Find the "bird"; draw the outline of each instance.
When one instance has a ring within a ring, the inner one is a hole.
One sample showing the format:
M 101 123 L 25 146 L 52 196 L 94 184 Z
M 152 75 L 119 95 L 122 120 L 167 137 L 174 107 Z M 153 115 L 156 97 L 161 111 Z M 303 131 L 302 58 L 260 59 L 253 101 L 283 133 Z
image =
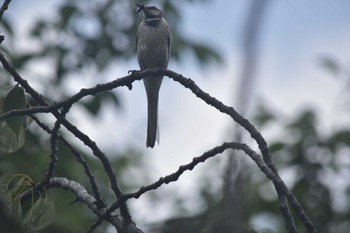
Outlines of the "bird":
M 142 11 L 145 17 L 140 23 L 137 30 L 136 42 L 137 48 L 137 56 L 139 65 L 141 70 L 144 70 L 148 68 L 167 68 L 168 65 L 171 47 L 171 38 L 169 26 L 166 20 L 165 20 L 163 12 L 154 6 L 146 6 L 142 4 L 136 4 L 137 8 L 137 15 Z M 163 76 L 159 76 L 148 76 L 143 78 L 147 98 L 148 108 L 147 134 L 146 147 L 153 148 L 156 141 L 159 143 L 158 109 L 158 102 L 159 92 L 163 78 Z

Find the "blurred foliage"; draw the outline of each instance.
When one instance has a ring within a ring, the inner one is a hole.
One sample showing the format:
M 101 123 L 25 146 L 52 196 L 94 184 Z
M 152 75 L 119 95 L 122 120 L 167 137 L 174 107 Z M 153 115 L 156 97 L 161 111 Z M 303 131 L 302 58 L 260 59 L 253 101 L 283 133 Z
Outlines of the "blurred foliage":
M 76 77 L 85 70 L 94 72 L 99 79 L 103 80 L 102 73 L 111 66 L 118 66 L 118 61 L 127 60 L 135 56 L 135 37 L 137 24 L 140 20 L 136 15 L 134 1 L 119 0 L 89 1 L 78 0 L 72 1 L 65 0 L 57 7 L 55 16 L 49 19 L 39 19 L 30 30 L 30 40 L 40 43 L 40 48 L 29 51 L 18 51 L 14 53 L 2 46 L 2 50 L 10 56 L 12 64 L 20 71 L 33 62 L 46 60 L 51 62 L 50 70 L 53 76 L 45 78 L 45 97 L 56 99 L 49 94 L 54 89 L 61 99 L 67 95 L 64 85 L 72 76 Z M 349 162 L 346 158 L 350 151 L 350 129 L 339 129 L 332 132 L 319 132 L 317 114 L 312 109 L 301 112 L 292 119 L 287 120 L 264 106 L 259 106 L 255 119 L 261 129 L 267 129 L 272 124 L 282 124 L 283 131 L 278 140 L 269 142 L 271 151 L 281 173 L 292 174 L 291 188 L 321 232 L 344 233 L 349 229 L 350 209 L 349 211 L 350 188 L 343 175 L 349 173 Z M 279 212 L 275 192 L 266 178 L 256 168 L 254 174 L 244 177 L 245 190 L 244 194 L 245 218 L 244 224 L 247 232 L 284 232 L 283 221 Z M 0 159 L 0 175 L 7 172 L 28 174 L 34 182 L 40 182 L 45 175 L 50 154 L 48 136 L 40 130 L 34 127 L 26 133 L 26 139 L 22 148 L 10 154 L 1 152 Z M 69 204 L 76 198 L 71 193 L 60 189 L 53 189 L 48 191 L 55 201 L 57 214 L 54 223 L 40 232 L 84 232 L 96 218 L 93 214 L 79 203 Z M 180 32 L 182 15 L 176 1 L 161 0 L 158 5 L 163 9 L 172 30 L 172 59 L 181 60 L 185 50 L 191 51 L 201 64 L 212 60 L 220 61 L 220 56 L 209 46 L 188 38 Z M 220 200 L 220 195 L 210 192 L 205 184 L 201 190 L 201 201 L 205 209 L 196 215 L 188 217 L 174 217 L 165 222 L 150 226 L 151 232 L 207 232 L 206 227 Z M 131 150 L 123 152 L 112 152 L 107 155 L 120 178 L 124 191 L 130 191 L 148 182 L 147 172 L 142 166 L 145 162 L 137 151 Z M 64 145 L 58 144 L 58 161 L 54 176 L 63 176 L 77 181 L 90 191 L 89 181 L 83 176 L 84 170 Z M 106 202 L 111 201 L 113 197 L 109 189 L 108 180 L 99 161 L 86 152 L 81 155 L 86 159 L 95 175 Z M 104 93 L 81 104 L 94 116 L 98 116 L 99 109 L 106 100 L 112 100 L 118 107 L 121 103 L 115 93 Z M 273 231 L 256 229 L 251 225 L 252 219 L 261 216 L 267 216 L 278 221 L 278 225 L 272 227 Z M 9 229 L 13 232 L 21 232 L 16 222 L 0 210 L 1 229 Z M 17 36 L 10 21 L 3 19 L 2 28 L 9 36 L 5 39 L 11 41 L 14 47 Z M 341 72 L 341 67 L 336 61 L 329 59 L 323 61 L 323 66 L 337 75 Z M 339 194 L 343 194 L 344 202 L 341 210 L 334 203 Z M 333 190 L 331 184 L 333 180 L 343 184 L 342 190 Z M 9 76 L 1 71 L 1 85 L 8 84 Z M 105 232 L 108 225 L 102 225 L 95 232 Z M 202 184 L 212 182 L 206 176 Z M 300 233 L 304 231 L 297 220 Z M 0 208 L 5 205 L 0 201 Z
M 48 197 L 48 192 L 40 193 L 39 197 L 35 199 L 34 196 L 33 182 L 31 178 L 24 174 L 15 174 L 7 173 L 0 176 L 0 198 L 2 202 L 3 200 L 4 207 L 10 218 L 15 219 L 22 227 L 26 229 L 26 232 L 36 232 L 45 228 L 50 225 L 53 221 L 55 217 L 55 205 L 53 201 Z M 27 192 L 32 193 L 32 201 L 30 206 L 26 209 L 23 205 L 24 202 L 21 199 L 22 195 L 25 195 Z
M 320 64 L 327 70 L 336 76 L 339 74 L 341 68 L 338 62 L 333 59 L 329 57 L 322 57 L 320 60 Z
M 291 191 L 295 194 L 310 217 L 314 222 L 320 232 L 346 232 L 346 229 L 334 229 L 349 220 L 350 214 L 349 202 L 350 198 L 349 193 L 335 193 L 334 188 L 330 180 L 333 175 L 339 179 L 343 179 L 341 173 L 350 171 L 350 166 L 349 161 L 342 163 L 350 150 L 350 128 L 337 130 L 333 132 L 319 132 L 323 130 L 318 128 L 318 118 L 314 110 L 305 110 L 298 114 L 295 118 L 283 125 L 283 131 L 279 140 L 270 142 L 270 148 L 281 174 L 292 177 L 291 184 Z M 268 201 L 269 198 L 262 195 L 258 195 L 255 197 L 251 197 L 252 206 L 258 207 L 256 212 L 264 212 L 268 206 L 278 206 L 275 199 Z M 257 188 L 258 194 L 262 194 L 267 187 L 267 181 L 260 181 L 252 185 Z M 334 205 L 335 200 L 339 195 L 343 198 L 345 210 L 339 210 L 339 207 Z M 344 182 L 344 190 L 349 189 L 350 185 L 349 183 Z M 266 203 L 266 205 L 259 209 L 259 203 Z M 304 229 L 298 220 L 299 229 Z M 282 232 L 278 230 L 274 232 Z
M 281 175 L 288 176 L 288 183 L 291 190 L 296 196 L 307 213 L 321 233 L 344 233 L 348 231 L 350 215 L 350 184 L 344 174 L 349 174 L 350 170 L 349 154 L 350 150 L 350 128 L 338 130 L 334 132 L 320 133 L 317 128 L 318 118 L 314 111 L 306 110 L 299 113 L 292 119 L 286 121 L 266 107 L 261 106 L 257 109 L 264 109 L 264 112 L 257 111 L 257 119 L 270 119 L 261 121 L 259 127 L 268 129 L 271 124 L 279 124 L 283 122 L 281 135 L 278 140 L 268 142 L 271 152 Z M 286 232 L 282 216 L 279 211 L 279 205 L 275 191 L 270 181 L 253 165 L 248 165 L 253 167 L 249 168 L 250 174 L 244 174 L 244 205 L 245 217 L 244 224 L 245 232 Z M 207 186 L 203 186 L 201 200 L 204 204 L 205 209 L 196 215 L 185 218 L 175 217 L 170 219 L 163 224 L 150 226 L 153 232 L 169 233 L 182 232 L 208 232 L 207 227 L 211 220 L 215 209 L 219 206 L 221 194 L 209 192 Z M 251 220 L 263 217 L 271 220 L 270 227 L 266 229 L 255 229 Z M 299 232 L 307 232 L 296 215 L 295 218 Z M 334 191 L 333 179 L 344 186 Z M 343 203 L 341 210 L 334 204 L 339 197 Z M 219 167 L 212 167 L 212 169 L 219 169 Z
M 18 151 L 8 154 L 1 154 L 0 161 L 0 168 L 1 174 L 5 172 L 28 174 L 35 183 L 39 182 L 44 178 L 49 160 L 49 144 L 46 138 L 40 138 L 28 130 L 24 146 Z M 55 203 L 56 209 L 56 214 L 54 223 L 40 232 L 83 232 L 87 230 L 96 217 L 86 208 L 81 208 L 84 206 L 78 202 L 71 204 L 76 198 L 73 194 L 61 189 L 51 189 L 47 192 Z M 124 191 L 133 191 L 144 184 L 149 182 L 147 173 L 141 165 L 145 163 L 140 153 L 133 151 L 125 151 L 125 153 L 120 153 L 108 154 L 112 166 L 115 170 Z M 77 181 L 86 188 L 89 193 L 91 193 L 90 183 L 86 176 L 81 174 L 85 174 L 83 168 L 76 160 L 68 148 L 60 143 L 58 145 L 58 162 L 55 171 L 55 176 L 62 176 Z M 82 153 L 82 155 L 87 161 L 92 171 L 96 177 L 97 182 L 100 188 L 101 195 L 105 198 L 105 201 L 110 202 L 114 200 L 114 196 L 110 189 L 109 181 L 99 160 L 86 154 Z M 107 224 L 98 228 L 96 232 L 105 232 Z M 143 174 L 141 178 L 139 174 Z
M 339 105 L 346 105 L 345 109 L 350 109 L 350 97 L 349 93 L 350 85 L 350 68 L 348 64 L 342 64 L 340 61 L 333 57 L 329 56 L 322 56 L 319 60 L 320 66 L 332 76 L 329 76 L 334 78 L 340 83 L 339 88 L 339 95 L 338 93 L 339 98 L 337 101 Z
M 334 127 L 327 131 L 320 127 L 320 117 L 315 109 L 306 109 L 297 113 L 292 117 L 287 118 L 276 111 L 271 109 L 265 104 L 260 104 L 255 110 L 254 123 L 260 132 L 269 131 L 271 126 L 278 126 L 280 130 L 276 138 L 268 141 L 269 148 L 278 169 L 290 189 L 298 199 L 306 212 L 312 220 L 320 233 L 347 233 L 350 226 L 350 183 L 348 178 L 350 173 L 350 126 L 341 128 Z M 284 221 L 279 209 L 279 205 L 276 192 L 270 181 L 256 168 L 255 164 L 245 165 L 253 167 L 244 168 L 242 179 L 244 186 L 242 197 L 245 215 L 243 220 L 244 232 L 275 233 L 286 232 Z M 203 210 L 196 214 L 191 213 L 189 217 L 173 217 L 162 223 L 149 225 L 152 232 L 166 233 L 185 232 L 211 232 L 208 227 L 212 223 L 213 215 L 220 207 L 221 199 L 223 195 L 222 190 L 212 192 L 208 188 L 208 182 L 218 182 L 203 175 L 202 181 L 204 185 L 199 191 L 201 195 L 199 202 L 203 203 Z M 350 83 L 350 73 L 333 58 L 322 58 L 321 65 L 333 75 L 338 76 L 343 76 L 344 81 Z M 298 232 L 307 232 L 298 217 L 293 212 Z M 350 84 L 343 93 L 342 98 L 349 97 Z M 212 164 L 212 169 L 221 169 L 220 164 Z M 255 226 L 256 222 L 264 223 L 263 226 Z M 346 110 L 342 107 L 344 114 L 349 114 Z M 341 88 L 344 88 L 343 83 L 339 81 Z
M 25 232 L 21 225 L 18 221 L 9 214 L 7 209 L 5 205 L 1 199 L 0 200 L 0 228 L 2 231 L 2 232 L 21 233 Z

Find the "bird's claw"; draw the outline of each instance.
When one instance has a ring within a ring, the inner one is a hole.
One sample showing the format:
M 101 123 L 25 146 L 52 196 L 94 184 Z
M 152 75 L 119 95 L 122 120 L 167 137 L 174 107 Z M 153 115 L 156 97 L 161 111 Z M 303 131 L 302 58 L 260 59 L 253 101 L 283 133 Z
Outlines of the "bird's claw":
M 136 73 L 137 72 L 139 71 L 135 70 L 129 70 L 128 73 L 130 75 L 132 75 Z

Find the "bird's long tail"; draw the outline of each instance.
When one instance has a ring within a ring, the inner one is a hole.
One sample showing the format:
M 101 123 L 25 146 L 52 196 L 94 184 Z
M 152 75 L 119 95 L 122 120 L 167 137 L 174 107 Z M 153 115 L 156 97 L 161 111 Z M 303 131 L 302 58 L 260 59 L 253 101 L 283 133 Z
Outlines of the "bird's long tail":
M 160 86 L 162 81 L 162 77 L 146 77 L 145 79 L 144 77 L 144 82 L 146 90 L 148 102 L 148 118 L 147 133 L 146 146 L 149 147 L 153 148 L 155 144 L 156 140 L 159 144 L 159 137 L 158 116 L 158 99 Z

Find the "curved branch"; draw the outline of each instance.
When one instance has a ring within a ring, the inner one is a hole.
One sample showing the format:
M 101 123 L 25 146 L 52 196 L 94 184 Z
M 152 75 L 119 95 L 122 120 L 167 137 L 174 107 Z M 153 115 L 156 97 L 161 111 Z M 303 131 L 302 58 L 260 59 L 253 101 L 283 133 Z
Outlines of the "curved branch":
M 224 143 L 220 146 L 218 146 L 204 153 L 200 156 L 193 158 L 191 162 L 185 165 L 180 166 L 177 171 L 171 174 L 164 177 L 159 178 L 157 181 L 150 185 L 141 187 L 138 191 L 124 195 L 124 199 L 127 200 L 133 198 L 137 199 L 143 194 L 149 191 L 154 190 L 165 184 L 168 184 L 172 182 L 177 181 L 182 174 L 186 171 L 190 171 L 197 165 L 204 162 L 208 159 L 216 155 L 220 154 L 226 150 L 232 148 L 230 149 L 242 150 L 248 154 L 255 153 L 254 151 L 249 148 L 246 144 L 232 142 L 230 143 Z M 115 210 L 120 207 L 120 203 L 121 202 L 117 201 L 112 204 L 110 208 L 107 209 L 106 213 L 100 216 L 98 220 L 92 225 L 93 229 L 100 225 L 104 218 L 108 217 L 110 213 L 111 213 Z M 265 167 L 264 163 L 261 164 Z M 257 154 L 256 157 L 260 157 Z
M 97 207 L 95 198 L 89 194 L 83 186 L 76 182 L 63 177 L 54 177 L 49 180 L 48 188 L 62 187 L 63 189 L 68 190 L 74 194 L 79 201 L 87 205 L 89 209 L 91 209 L 95 214 L 100 215 L 101 213 L 100 209 Z
M 286 195 L 288 199 L 291 203 L 297 214 L 307 228 L 309 232 L 318 232 L 295 197 L 288 189 L 279 176 L 277 170 L 272 162 L 271 155 L 268 149 L 267 144 L 264 138 L 248 120 L 243 117 L 232 107 L 227 106 L 202 90 L 190 79 L 186 78 L 180 74 L 169 70 L 156 68 L 139 71 L 134 71 L 129 75 L 104 84 L 100 84 L 92 88 L 87 89 L 83 89 L 67 100 L 55 104 L 56 108 L 50 111 L 67 129 L 88 146 L 101 161 L 111 182 L 111 186 L 118 199 L 122 215 L 127 220 L 132 220 L 125 203 L 125 195 L 120 191 L 115 174 L 107 158 L 92 140 L 88 136 L 84 134 L 68 121 L 59 113 L 57 108 L 66 106 L 70 106 L 82 98 L 89 95 L 94 95 L 100 92 L 122 86 L 132 87 L 132 83 L 136 80 L 140 80 L 144 77 L 152 75 L 164 75 L 180 83 L 185 87 L 190 89 L 196 96 L 208 104 L 214 107 L 218 110 L 230 116 L 236 122 L 249 132 L 251 136 L 257 143 L 262 154 L 264 163 L 268 166 L 263 166 L 260 170 L 267 172 L 269 178 L 273 181 L 276 190 L 279 195 Z M 0 61 L 4 67 L 27 92 L 42 105 L 50 108 L 50 105 L 43 99 L 41 95 L 31 88 L 26 80 L 23 80 L 0 52 Z M 288 225 L 292 216 L 288 208 L 287 203 L 282 202 L 281 207 L 281 211 Z
M 158 69 L 152 69 L 145 75 L 164 75 L 178 82 L 187 88 L 189 88 L 194 94 L 205 102 L 209 105 L 214 107 L 218 110 L 230 116 L 236 122 L 249 132 L 251 136 L 257 143 L 262 154 L 265 163 L 276 176 L 278 178 L 278 182 L 274 182 L 275 189 L 279 196 L 281 203 L 280 208 L 286 222 L 288 230 L 293 229 L 291 220 L 292 215 L 288 207 L 287 203 L 283 199 L 285 198 L 283 197 L 285 194 L 292 205 L 298 216 L 301 220 L 308 231 L 314 233 L 318 231 L 300 204 L 297 199 L 288 189 L 280 178 L 276 168 L 273 163 L 271 155 L 265 140 L 261 134 L 248 120 L 243 117 L 232 107 L 226 106 L 224 104 L 200 89 L 192 80 L 185 77 L 172 71 L 156 68 Z M 145 72 L 134 72 L 139 74 Z M 283 187 L 279 186 L 283 184 Z
M 133 193 L 129 193 L 124 195 L 125 200 L 133 198 L 138 199 L 142 195 L 148 191 L 155 190 L 161 186 L 178 180 L 181 175 L 186 171 L 190 171 L 191 170 L 200 163 L 206 162 L 206 160 L 224 152 L 226 149 L 240 150 L 244 152 L 256 163 L 258 167 L 266 176 L 269 179 L 284 193 L 289 197 L 293 196 L 293 195 L 279 176 L 278 176 L 269 168 L 258 154 L 247 145 L 243 143 L 231 142 L 229 143 L 224 143 L 220 146 L 218 146 L 204 153 L 200 156 L 193 158 L 191 162 L 185 165 L 180 166 L 177 171 L 169 175 L 160 178 L 155 182 L 147 186 L 143 186 L 137 191 Z M 101 224 L 104 218 L 108 217 L 110 213 L 119 208 L 119 201 L 115 201 L 107 211 L 91 226 L 96 227 Z M 292 221 L 292 215 L 289 215 L 287 221 Z
M 172 182 L 177 181 L 182 174 L 186 171 L 190 171 L 191 170 L 200 163 L 206 162 L 206 160 L 224 152 L 224 151 L 228 149 L 239 150 L 244 151 L 247 155 L 251 157 L 251 158 L 256 157 L 261 158 L 253 150 L 249 148 L 249 146 L 243 143 L 227 142 L 208 151 L 197 157 L 194 157 L 191 162 L 185 165 L 181 165 L 176 172 L 173 173 L 164 177 L 159 178 L 157 181 L 150 185 L 141 187 L 137 192 L 125 194 L 125 199 L 133 198 L 137 199 L 143 194 L 149 191 L 154 190 L 165 184 L 168 184 Z M 258 164 L 258 166 L 265 166 L 263 162 Z
M 84 187 L 77 182 L 67 179 L 63 177 L 54 177 L 49 180 L 49 188 L 60 187 L 73 193 L 79 201 L 85 204 L 90 209 L 98 216 L 102 215 L 106 212 L 106 208 L 99 208 L 96 204 L 96 199 L 89 194 Z M 110 213 L 106 219 L 109 222 L 115 227 L 118 232 L 123 233 L 142 233 L 142 231 L 136 227 L 136 225 L 132 222 L 125 222 L 119 217 L 121 216 L 111 213 Z

